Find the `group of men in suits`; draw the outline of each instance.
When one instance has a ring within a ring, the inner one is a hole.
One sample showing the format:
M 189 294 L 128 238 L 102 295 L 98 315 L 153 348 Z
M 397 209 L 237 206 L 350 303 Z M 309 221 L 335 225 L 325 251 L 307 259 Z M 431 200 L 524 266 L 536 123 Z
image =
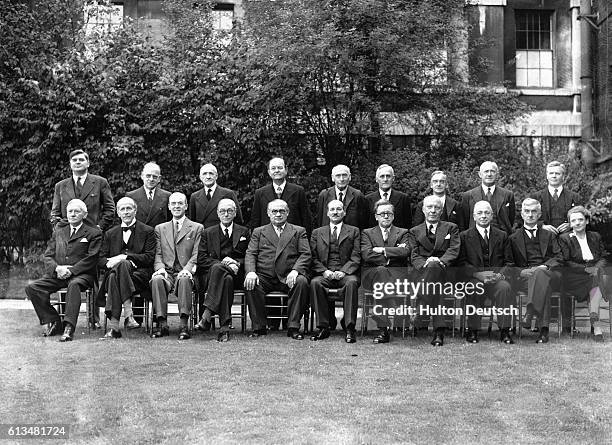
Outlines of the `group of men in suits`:
M 120 338 L 119 319 L 123 311 L 126 328 L 137 328 L 142 314 L 131 310 L 134 297 L 141 296 L 152 299 L 157 321 L 151 338 L 168 336 L 167 312 L 168 296 L 172 291 L 178 298 L 180 326 L 179 339 L 190 339 L 188 324 L 194 285 L 200 289 L 203 317 L 195 324 L 198 330 L 209 331 L 213 315 L 219 315 L 221 327 L 218 340 L 228 341 L 234 289 L 244 286 L 255 337 L 266 335 L 268 328 L 278 329 L 279 312 L 266 310 L 265 295 L 274 290 L 288 293 L 288 337 L 301 340 L 300 321 L 310 301 L 315 310 L 318 328 L 310 340 L 324 340 L 336 326 L 335 307 L 329 292 L 343 301 L 344 315 L 340 322 L 345 331 L 347 344 L 355 342 L 358 288 L 372 289 L 377 284 L 408 278 L 438 284 L 465 279 L 485 284 L 485 295 L 469 296 L 468 302 L 482 308 L 486 299 L 503 308 L 514 303 L 514 289 L 524 287 L 528 295 L 527 319 L 537 317 L 541 327 L 539 342 L 547 342 L 551 291 L 558 283 L 559 251 L 555 235 L 567 231 L 566 208 L 578 204 L 579 196 L 563 187 L 565 167 L 556 161 L 547 166 L 548 187 L 523 202 L 520 211 L 525 226 L 515 229 L 515 200 L 512 192 L 498 185 L 499 170 L 495 162 L 483 162 L 478 173 L 482 184 L 464 193 L 459 202 L 447 195 L 447 175 L 439 170 L 431 175 L 431 195 L 418 203 L 414 216 L 408 196 L 393 188 L 394 170 L 384 163 L 376 171 L 377 190 L 367 195 L 350 185 L 351 173 L 346 165 L 336 165 L 331 172 L 332 187 L 320 191 L 314 230 L 305 188 L 287 181 L 287 167 L 283 158 L 271 158 L 267 169 L 272 182 L 256 190 L 249 228 L 245 227 L 236 193 L 217 184 L 218 172 L 213 164 L 204 164 L 199 171 L 203 187 L 188 198 L 184 194 L 167 192 L 160 187 L 161 171 L 156 163 L 146 163 L 141 174 L 143 186 L 130 192 L 116 203 L 120 224 L 111 228 L 116 208 L 106 179 L 88 173 L 89 156 L 80 149 L 69 154 L 72 177 L 56 183 L 51 218 L 55 228 L 46 256 L 50 268 L 47 276 L 26 288 L 48 336 L 63 332 L 62 341 L 72 340 L 82 290 L 93 285 L 98 270 L 104 273 L 97 297 L 98 305 L 104 307 L 110 324 L 104 338 Z M 68 286 L 68 307 L 62 324 L 55 309 L 49 304 L 49 293 Z M 389 320 L 385 313 L 372 316 L 380 329 L 374 343 L 390 341 Z M 442 292 L 436 291 L 417 295 L 419 304 L 433 309 L 444 304 Z M 433 310 L 434 346 L 443 346 L 445 318 Z M 469 318 L 467 342 L 478 343 L 479 316 Z M 512 343 L 507 316 L 499 319 L 502 343 Z M 386 309 L 396 304 L 399 294 L 379 302 Z

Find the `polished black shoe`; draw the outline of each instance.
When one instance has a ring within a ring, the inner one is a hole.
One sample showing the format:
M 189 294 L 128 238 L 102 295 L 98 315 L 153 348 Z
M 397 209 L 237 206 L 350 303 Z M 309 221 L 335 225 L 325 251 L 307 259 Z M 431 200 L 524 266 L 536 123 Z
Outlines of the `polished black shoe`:
M 203 332 L 207 332 L 210 331 L 211 327 L 211 322 L 204 319 L 201 319 L 194 327 L 195 330 Z
M 346 343 L 356 343 L 356 335 L 354 330 L 352 329 L 350 329 L 346 331 L 346 335 L 345 339 Z
M 287 332 L 287 337 L 289 337 L 295 340 L 302 340 L 304 339 L 304 335 L 301 333 L 300 333 L 298 329 L 293 328 L 289 328 Z
M 63 342 L 72 341 L 74 337 L 74 328 L 71 324 L 67 323 L 64 329 L 64 331 L 62 335 L 58 341 Z
M 443 346 L 444 342 L 444 335 L 442 332 L 438 331 L 436 331 L 434 335 L 434 337 L 432 341 L 431 340 L 431 345 L 436 347 L 437 346 Z
M 219 333 L 217 337 L 217 342 L 228 342 L 230 338 L 229 331 L 223 331 Z
M 60 320 L 59 320 L 52 322 L 45 325 L 45 330 L 44 328 L 43 335 L 44 337 L 48 337 L 56 335 L 60 333 L 61 331 L 62 324 Z
M 507 331 L 501 331 L 500 336 L 500 341 L 505 344 L 514 344 L 514 341 L 509 331 L 505 330 Z
M 474 344 L 479 342 L 478 335 L 478 331 L 476 330 L 468 330 L 467 337 L 466 335 L 466 340 L 468 343 L 472 343 Z
M 320 329 L 316 332 L 310 338 L 311 341 L 316 341 L 323 340 L 330 337 L 330 330 L 327 328 L 323 328 L 321 329 Z
M 256 338 L 267 335 L 267 330 L 265 329 L 258 329 L 260 330 L 255 330 L 247 336 L 250 338 Z
M 102 340 L 111 339 L 117 339 L 122 337 L 122 335 L 121 331 L 110 328 L 109 328 L 106 333 L 103 337 L 101 337 Z
M 390 339 L 390 334 L 388 328 L 384 328 L 380 330 L 378 335 L 373 339 L 373 343 L 377 344 L 388 343 L 389 343 Z
M 548 337 L 549 332 L 548 328 L 542 328 L 538 338 L 536 341 L 536 343 L 548 343 L 549 341 L 549 335 Z
M 169 336 L 169 328 L 166 326 L 162 327 L 158 327 L 154 329 L 150 336 L 152 338 L 160 338 L 165 336 Z
M 187 327 L 182 327 L 180 330 L 179 337 L 178 335 L 178 340 L 187 340 L 191 338 L 191 336 Z

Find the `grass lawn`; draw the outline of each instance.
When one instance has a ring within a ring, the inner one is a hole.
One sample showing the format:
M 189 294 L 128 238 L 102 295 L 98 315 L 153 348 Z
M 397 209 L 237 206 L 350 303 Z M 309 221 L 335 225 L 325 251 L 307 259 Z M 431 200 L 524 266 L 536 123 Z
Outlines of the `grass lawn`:
M 34 310 L 4 308 L 0 310 L 1 393 L 4 397 L 0 409 L 0 423 L 63 423 L 71 426 L 69 443 L 103 444 L 108 443 L 152 444 L 167 443 L 420 443 L 583 443 L 612 444 L 612 340 L 598 345 L 583 336 L 575 339 L 553 337 L 548 345 L 535 345 L 533 333 L 511 347 L 485 338 L 477 345 L 467 345 L 460 338 L 450 339 L 442 349 L 429 346 L 430 338 L 394 338 L 389 345 L 374 345 L 369 337 L 347 346 L 339 332 L 323 342 L 293 341 L 280 332 L 262 339 L 249 339 L 237 332 L 229 343 L 217 344 L 214 334 L 197 335 L 187 342 L 178 342 L 176 325 L 168 338 L 151 340 L 142 331 L 130 332 L 128 340 L 100 341 L 101 330 L 88 335 L 79 322 L 75 342 L 63 344 L 41 336 Z

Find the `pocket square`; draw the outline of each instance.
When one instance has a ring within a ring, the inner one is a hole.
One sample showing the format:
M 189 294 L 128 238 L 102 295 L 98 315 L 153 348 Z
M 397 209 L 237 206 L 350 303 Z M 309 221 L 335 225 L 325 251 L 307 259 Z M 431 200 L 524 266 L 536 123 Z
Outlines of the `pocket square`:
M 450 233 L 446 235 L 444 239 L 446 240 L 451 238 L 451 237 Z
M 509 207 L 510 203 L 506 203 L 506 207 Z
M 241 236 L 239 240 L 240 241 L 246 241 L 246 237 L 242 236 Z
M 402 243 L 400 244 L 399 244 L 395 247 L 399 247 L 404 248 L 407 246 L 406 243 Z
M 83 237 L 84 238 L 81 238 L 79 242 L 83 243 L 84 242 L 88 242 L 87 238 Z

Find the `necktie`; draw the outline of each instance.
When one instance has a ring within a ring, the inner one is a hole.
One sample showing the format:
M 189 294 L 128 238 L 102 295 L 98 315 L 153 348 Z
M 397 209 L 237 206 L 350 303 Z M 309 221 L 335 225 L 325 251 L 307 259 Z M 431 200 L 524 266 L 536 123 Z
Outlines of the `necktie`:
M 430 224 L 429 227 L 429 235 L 433 237 L 435 237 L 435 233 L 433 224 Z
M 485 228 L 484 231 L 484 238 L 485 244 L 489 245 L 488 229 Z
M 277 231 L 277 232 L 279 239 L 281 238 L 283 230 L 282 228 L 278 228 Z
M 148 191 L 148 200 L 151 201 L 153 200 L 153 193 L 152 191 Z
M 72 238 L 76 232 L 76 228 L 72 227 L 71 228 L 70 238 Z
M 282 191 L 283 191 L 281 187 L 278 187 L 276 191 L 277 197 L 279 199 L 281 199 Z
M 207 200 L 210 201 L 211 199 L 211 191 L 209 188 L 206 193 Z
M 180 230 L 180 226 L 179 221 L 176 221 L 175 228 L 175 232 L 174 236 L 175 240 L 175 242 L 177 238 Z
M 75 185 L 75 189 L 77 197 L 81 198 L 82 188 L 81 177 L 78 177 L 76 182 Z
M 338 196 L 338 200 L 342 202 L 343 202 L 343 193 L 341 192 L 339 192 Z
M 228 228 L 225 228 L 225 238 L 228 239 L 229 239 L 229 232 Z
M 529 232 L 529 236 L 532 240 L 535 236 L 536 229 L 534 228 L 532 229 L 525 229 Z
M 383 241 L 386 243 L 389 238 L 389 229 L 384 229 L 383 232 Z
M 123 232 L 127 232 L 132 230 L 133 226 L 129 226 L 125 227 L 126 226 L 122 227 Z
M 384 192 L 383 194 L 383 198 L 384 200 L 388 200 L 388 194 L 389 196 L 388 192 Z
M 334 226 L 333 229 L 332 234 L 333 238 L 337 240 L 338 239 L 337 226 Z
M 557 201 L 559 197 L 558 191 L 559 190 L 555 188 L 552 197 L 555 202 Z
M 491 189 L 489 186 L 487 189 L 486 200 L 490 202 L 492 197 Z

